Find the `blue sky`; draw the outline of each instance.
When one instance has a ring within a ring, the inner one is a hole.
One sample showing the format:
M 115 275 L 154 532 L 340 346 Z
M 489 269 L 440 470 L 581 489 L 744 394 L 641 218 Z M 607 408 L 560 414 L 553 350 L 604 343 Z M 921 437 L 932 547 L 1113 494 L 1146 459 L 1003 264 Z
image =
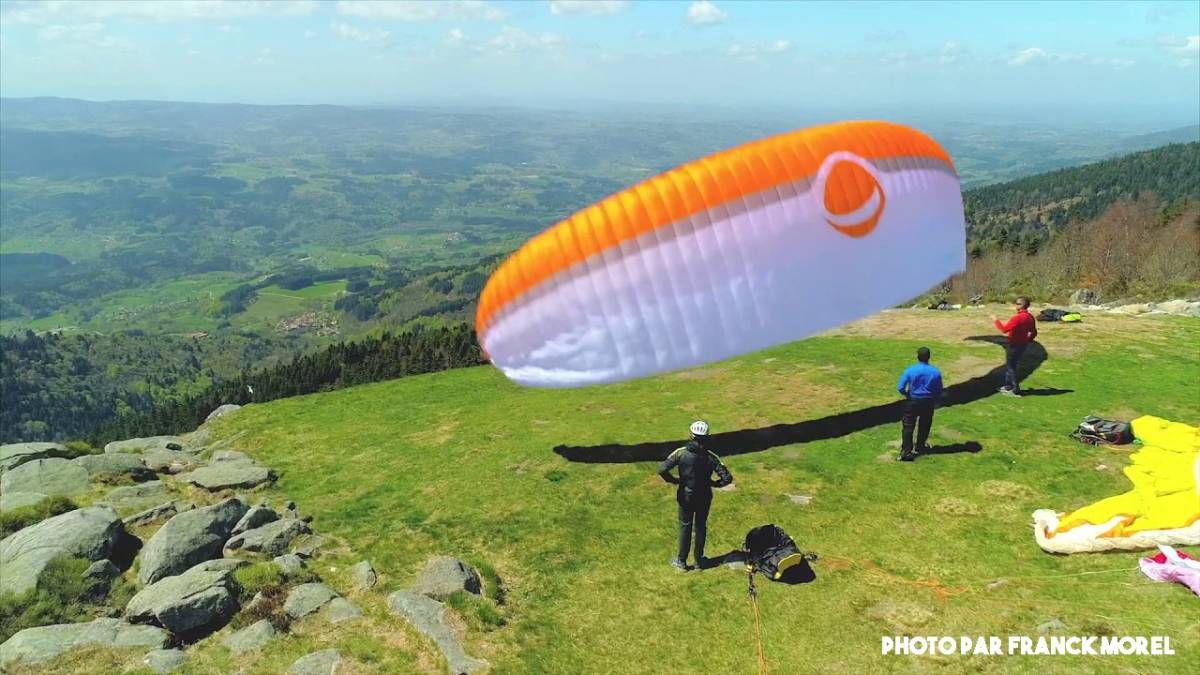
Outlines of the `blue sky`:
M 1200 2 L 770 3 L 734 2 L 285 2 L 4 2 L 0 5 L 0 95 L 9 96 L 53 95 L 94 99 L 146 99 L 266 103 L 403 104 L 450 101 L 550 105 L 597 101 L 680 104 L 689 106 L 940 107 L 1043 109 L 1060 108 L 1171 110 L 1175 116 L 1200 118 Z

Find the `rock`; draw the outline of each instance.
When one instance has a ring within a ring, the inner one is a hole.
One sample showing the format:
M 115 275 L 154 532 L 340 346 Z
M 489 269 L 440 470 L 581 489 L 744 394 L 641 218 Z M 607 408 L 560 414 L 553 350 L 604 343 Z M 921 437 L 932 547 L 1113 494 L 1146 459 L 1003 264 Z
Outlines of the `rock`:
M 1154 306 L 1156 311 L 1172 315 L 1181 316 L 1200 317 L 1200 301 L 1192 301 L 1178 299 L 1158 303 Z
M 151 670 L 156 673 L 161 675 L 172 672 L 180 668 L 187 661 L 188 655 L 180 649 L 159 649 L 147 653 L 143 659 L 143 663 Z
M 74 454 L 59 443 L 31 442 L 0 445 L 0 474 L 27 462 L 38 459 L 59 458 L 71 458 Z
M 190 434 L 184 444 L 183 451 L 191 453 L 198 453 L 204 450 L 212 441 L 212 432 L 206 427 L 201 427 Z
M 81 576 L 84 579 L 96 584 L 102 585 L 106 587 L 115 579 L 121 575 L 120 569 L 108 559 L 102 559 L 95 562 L 84 571 Z
M 226 551 L 239 550 L 262 553 L 272 557 L 283 554 L 294 538 L 310 531 L 308 525 L 304 522 L 291 519 L 283 519 L 274 521 L 260 527 L 233 536 L 225 545 Z
M 411 589 L 437 600 L 444 600 L 454 592 L 465 591 L 478 595 L 481 591 L 481 582 L 478 572 L 465 562 L 451 557 L 439 556 L 429 560 L 421 571 Z
M 173 517 L 149 539 L 141 555 L 139 581 L 144 584 L 150 584 L 170 575 L 177 574 L 203 561 L 219 557 L 224 544 L 230 535 L 232 528 L 248 509 L 245 503 L 236 499 L 228 499 L 215 505 L 181 513 Z
M 102 476 L 127 476 L 136 481 L 146 481 L 154 478 L 155 474 L 148 468 L 140 457 L 126 453 L 115 453 L 100 455 L 85 455 L 69 461 L 74 464 L 83 467 L 91 478 Z
M 16 663 L 37 664 L 46 662 L 73 649 L 94 646 L 117 648 L 141 647 L 146 648 L 163 648 L 169 639 L 167 632 L 157 627 L 132 625 L 113 618 L 99 618 L 87 623 L 61 624 L 30 628 L 20 631 L 0 646 L 0 669 Z
M 274 557 L 273 562 L 285 576 L 292 576 L 303 571 L 305 567 L 303 560 L 297 555 L 291 554 Z
M 249 509 L 239 522 L 233 527 L 232 534 L 236 535 L 261 526 L 279 519 L 279 516 L 272 510 L 264 506 L 256 506 Z
M 215 455 L 211 464 L 180 475 L 179 477 L 188 482 L 212 491 L 234 488 L 249 488 L 276 480 L 278 476 L 275 471 L 247 459 L 217 459 Z
M 152 505 L 161 504 L 167 497 L 166 484 L 161 481 L 153 480 L 138 484 L 117 487 L 110 491 L 102 498 L 101 502 L 123 511 L 144 509 Z
M 202 461 L 193 454 L 185 451 L 158 450 L 150 452 L 143 456 L 143 460 L 147 468 L 155 472 L 171 474 L 177 474 L 185 471 L 189 471 L 204 465 Z
M 1067 625 L 1057 618 L 1056 618 L 1038 625 L 1036 629 L 1039 634 L 1060 633 L 1067 630 Z
M 205 424 L 216 419 L 237 411 L 242 407 L 236 404 L 224 404 L 215 409 L 205 418 Z
M 365 590 L 369 590 L 375 586 L 378 580 L 378 575 L 369 561 L 364 560 L 354 565 L 350 570 L 351 577 L 356 585 Z
M 88 473 L 83 467 L 73 464 L 70 460 L 59 458 L 31 460 L 5 472 L 0 479 L 0 492 L 30 492 L 48 495 L 74 495 L 89 491 L 90 486 Z
M 1099 293 L 1091 289 L 1083 288 L 1075 291 L 1070 295 L 1070 304 L 1078 306 L 1081 305 L 1093 305 L 1100 301 Z
M 153 437 L 137 438 L 111 442 L 105 445 L 104 452 L 108 454 L 113 453 L 124 453 L 143 454 L 163 450 L 182 450 L 182 440 L 174 436 L 157 436 Z
M 272 602 L 262 591 L 258 591 L 244 607 L 245 611 L 254 614 L 264 614 L 269 612 L 268 605 Z
M 338 597 L 331 600 L 320 610 L 319 617 L 331 624 L 336 624 L 360 618 L 363 616 L 362 611 L 352 603 L 344 598 Z
M 275 638 L 277 634 L 270 620 L 262 619 L 251 625 L 224 638 L 222 642 L 233 654 L 238 655 L 248 652 L 255 652 L 261 650 L 271 639 Z
M 1004 578 L 1000 578 L 993 581 L 987 584 L 986 587 L 987 590 L 996 590 L 1005 586 L 1008 584 L 1008 580 Z
M 340 653 L 335 649 L 327 649 L 306 655 L 296 660 L 289 669 L 288 673 L 295 675 L 335 675 L 342 664 Z
M 166 577 L 147 586 L 136 594 L 126 606 L 125 615 L 130 622 L 137 623 L 155 622 L 175 634 L 194 636 L 211 632 L 223 626 L 238 609 L 233 579 L 230 571 L 223 569 L 207 569 L 203 563 L 178 575 Z
M 36 504 L 48 497 L 45 494 L 32 492 L 17 492 L 8 492 L 0 493 L 0 513 Z
M 94 561 L 114 557 L 127 534 L 116 512 L 109 507 L 95 506 L 76 510 L 53 517 L 9 535 L 0 544 L 0 593 L 21 593 L 35 587 L 42 572 L 53 558 L 66 556 Z
M 250 456 L 243 452 L 235 450 L 220 450 L 213 453 L 210 459 L 213 462 L 246 462 L 253 461 Z
M 249 561 L 233 558 L 218 558 L 200 563 L 193 568 L 205 571 L 225 571 L 232 572 L 236 570 L 249 565 Z
M 294 549 L 295 554 L 307 559 L 315 557 L 319 549 L 324 544 L 324 537 L 320 535 L 310 536 Z
M 129 516 L 123 519 L 123 523 L 127 526 L 137 526 L 146 525 L 161 519 L 172 517 L 178 513 L 176 503 L 172 501 L 166 502 Z
M 445 606 L 435 600 L 416 592 L 403 590 L 395 592 L 388 596 L 388 606 L 393 613 L 406 619 L 421 633 L 432 639 L 446 659 L 450 673 L 472 673 L 480 671 L 486 667 L 486 663 L 468 656 L 465 652 L 457 635 L 447 620 Z
M 801 495 L 788 495 L 790 501 L 794 504 L 801 506 L 807 506 L 813 500 L 813 496 Z
M 289 593 L 284 604 L 284 612 L 290 619 L 297 620 L 315 612 L 335 597 L 339 597 L 337 593 L 322 583 L 308 583 L 296 586 Z

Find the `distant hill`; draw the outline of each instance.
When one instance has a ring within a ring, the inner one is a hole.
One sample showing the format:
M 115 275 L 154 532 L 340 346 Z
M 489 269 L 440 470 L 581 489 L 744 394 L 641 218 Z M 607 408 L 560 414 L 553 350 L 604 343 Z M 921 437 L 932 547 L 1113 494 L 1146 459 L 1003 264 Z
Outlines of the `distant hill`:
M 970 240 L 980 246 L 1019 240 L 1036 243 L 1051 238 L 1069 223 L 1095 218 L 1111 205 L 1122 200 L 1134 200 L 1152 193 L 1167 211 L 1178 208 L 1186 201 L 1200 201 L 1200 141 L 1186 144 L 1174 144 L 1078 167 L 1054 171 L 995 185 L 969 190 L 964 195 Z M 1164 133 L 1174 135 L 1186 130 Z M 1187 127 L 1194 133 L 1199 127 Z

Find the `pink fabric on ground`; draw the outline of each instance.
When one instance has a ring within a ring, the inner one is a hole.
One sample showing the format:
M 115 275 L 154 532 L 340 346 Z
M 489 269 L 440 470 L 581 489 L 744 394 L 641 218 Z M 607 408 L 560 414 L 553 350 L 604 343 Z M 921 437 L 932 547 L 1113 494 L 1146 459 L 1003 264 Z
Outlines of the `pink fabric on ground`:
M 1160 552 L 1153 556 L 1140 559 L 1139 565 L 1144 574 L 1156 581 L 1181 583 L 1189 588 L 1193 593 L 1200 596 L 1200 562 L 1190 556 L 1184 552 L 1175 550 L 1168 546 L 1160 546 Z

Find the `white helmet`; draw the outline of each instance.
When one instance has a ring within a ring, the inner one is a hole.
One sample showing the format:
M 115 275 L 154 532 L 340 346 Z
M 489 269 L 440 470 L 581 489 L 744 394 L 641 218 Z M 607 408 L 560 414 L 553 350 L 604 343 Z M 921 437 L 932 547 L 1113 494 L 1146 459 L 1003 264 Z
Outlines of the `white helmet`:
M 690 431 L 693 436 L 707 436 L 709 432 L 709 425 L 704 420 L 697 420 L 690 425 Z

